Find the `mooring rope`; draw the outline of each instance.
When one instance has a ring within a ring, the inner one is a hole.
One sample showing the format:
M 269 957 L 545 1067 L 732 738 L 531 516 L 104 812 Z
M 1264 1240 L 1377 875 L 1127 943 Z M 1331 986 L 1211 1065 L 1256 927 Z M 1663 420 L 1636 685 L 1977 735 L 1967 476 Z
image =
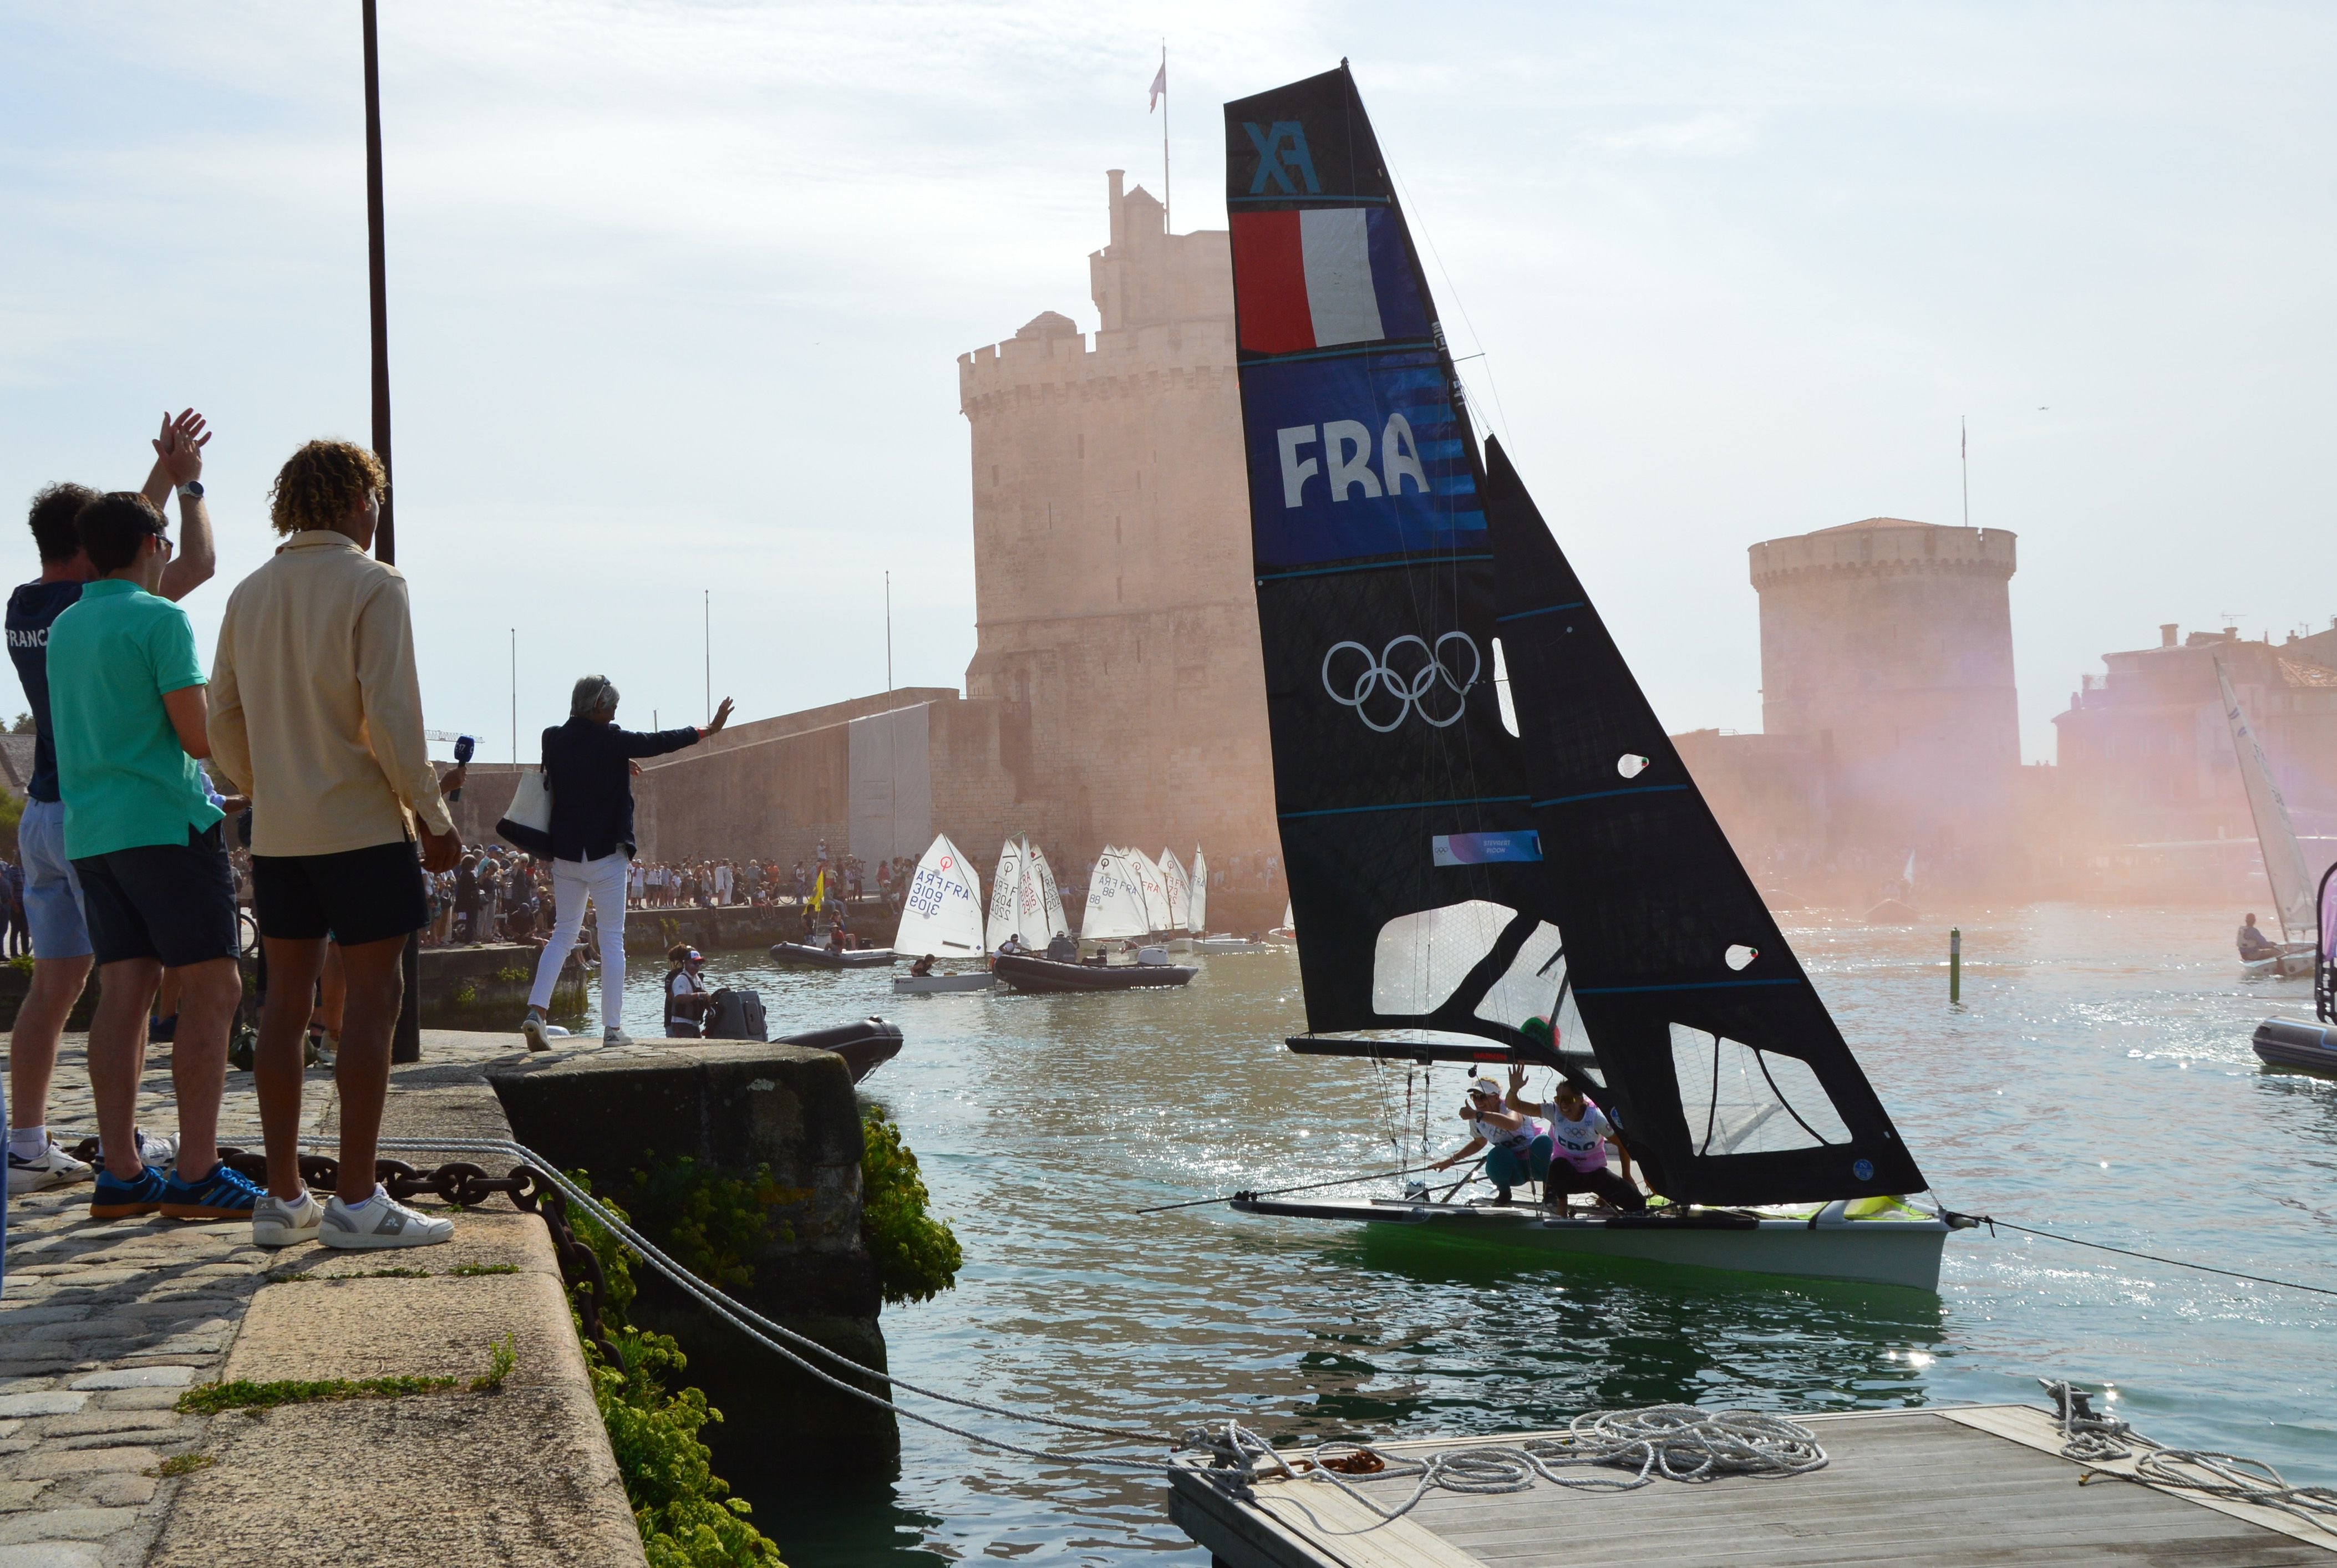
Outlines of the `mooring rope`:
M 2269 1463 L 2227 1453 L 2162 1446 L 2134 1432 L 2127 1422 L 2094 1412 L 2088 1394 L 2063 1380 L 2038 1379 L 2056 1404 L 2063 1439 L 2062 1456 L 2100 1467 L 2114 1460 L 2134 1458 L 2132 1472 L 2097 1468 L 2080 1479 L 2081 1485 L 2104 1476 L 2282 1511 L 2325 1534 L 2337 1535 L 2337 1487 L 2292 1485 Z
M 1353 1444 L 1323 1444 L 1295 1461 L 1236 1423 L 1206 1436 L 1205 1446 L 1219 1454 L 1221 1465 L 1248 1472 L 1247 1480 L 1266 1475 L 1329 1483 L 1369 1510 L 1375 1522 L 1351 1531 L 1328 1526 L 1299 1496 L 1285 1491 L 1262 1498 L 1248 1485 L 1235 1494 L 1262 1507 L 1268 1502 L 1287 1502 L 1305 1514 L 1312 1527 L 1325 1535 L 1360 1534 L 1402 1518 L 1433 1490 L 1487 1495 L 1530 1490 L 1539 1479 L 1572 1491 L 1635 1491 L 1660 1477 L 1685 1483 L 1707 1482 L 1726 1474 L 1779 1478 L 1810 1473 L 1830 1463 L 1812 1431 L 1783 1417 L 1748 1411 L 1665 1405 L 1577 1417 L 1564 1434 L 1432 1452 L 1414 1460 Z M 1411 1494 L 1390 1508 L 1360 1489 L 1374 1482 L 1410 1479 Z M 1569 1474 L 1586 1466 L 1620 1469 L 1620 1475 Z
M 1231 1193 L 1141 1208 L 1133 1212 L 1138 1214 L 1147 1214 L 1261 1197 L 1275 1196 L 1420 1174 L 1436 1168 L 1433 1164 L 1364 1174 L 1272 1189 L 1245 1190 Z
M 2193 1271 L 2308 1292 L 2337 1297 L 2337 1289 L 2225 1269 L 2192 1261 L 2137 1251 L 2029 1227 L 1988 1214 L 1965 1214 L 1942 1207 L 1941 1216 L 1952 1224 L 1961 1222 L 1967 1225 L 1987 1224 L 1993 1233 L 2000 1227 L 2054 1241 Z

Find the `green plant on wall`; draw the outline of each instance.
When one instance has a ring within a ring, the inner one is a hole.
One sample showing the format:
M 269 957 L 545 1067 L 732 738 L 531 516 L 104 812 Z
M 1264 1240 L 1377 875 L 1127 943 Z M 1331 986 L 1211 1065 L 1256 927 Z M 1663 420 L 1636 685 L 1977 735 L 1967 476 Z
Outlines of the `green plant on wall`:
M 863 1239 L 877 1266 L 884 1300 L 890 1304 L 922 1301 L 953 1287 L 963 1261 L 961 1247 L 948 1225 L 927 1212 L 930 1199 L 914 1154 L 904 1145 L 898 1127 L 876 1109 L 864 1111 Z
M 592 1343 L 583 1346 L 597 1409 L 604 1424 L 650 1568 L 784 1568 L 777 1544 L 750 1523 L 751 1505 L 729 1495 L 729 1485 L 711 1471 L 711 1452 L 699 1438 L 707 1423 L 722 1419 L 697 1387 L 669 1392 L 667 1379 L 686 1371 L 687 1359 L 671 1337 L 637 1329 L 624 1320 L 636 1292 L 628 1254 L 611 1233 L 579 1209 L 570 1213 L 575 1232 L 599 1258 L 608 1287 L 601 1319 L 623 1365 L 611 1368 Z M 580 1172 L 572 1177 L 590 1191 L 589 1180 Z M 631 1217 L 611 1202 L 620 1218 Z
M 455 993 L 456 1003 L 466 1006 L 474 1005 L 478 999 L 475 985 L 466 980 L 458 989 Z
M 792 1240 L 792 1230 L 782 1222 L 774 1230 L 772 1211 L 807 1195 L 781 1187 L 765 1164 L 740 1174 L 728 1174 L 685 1156 L 633 1174 L 626 1196 L 641 1229 L 698 1277 L 724 1290 L 749 1288 L 755 1281 L 755 1261 L 770 1239 Z

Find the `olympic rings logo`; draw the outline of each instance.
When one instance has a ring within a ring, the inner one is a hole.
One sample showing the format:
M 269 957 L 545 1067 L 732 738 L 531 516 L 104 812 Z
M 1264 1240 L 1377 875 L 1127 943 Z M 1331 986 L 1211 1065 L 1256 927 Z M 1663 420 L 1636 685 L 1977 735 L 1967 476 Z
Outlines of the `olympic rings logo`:
M 1456 630 L 1442 634 L 1433 645 L 1420 635 L 1405 634 L 1390 640 L 1376 657 L 1367 646 L 1352 640 L 1339 641 L 1326 652 L 1321 667 L 1325 691 L 1336 704 L 1355 709 L 1364 726 L 1380 734 L 1392 733 L 1415 711 L 1431 727 L 1442 728 L 1457 723 L 1465 711 L 1465 697 L 1482 674 L 1481 654 L 1468 634 Z M 1333 663 L 1342 650 L 1354 650 L 1365 663 L 1345 685 L 1345 695 L 1334 678 Z M 1466 678 L 1459 678 L 1445 661 L 1446 646 L 1456 642 L 1468 650 L 1471 661 Z M 1398 704 L 1393 717 L 1380 723 L 1365 705 L 1383 691 Z M 1441 715 L 1431 709 L 1442 707 L 1439 688 L 1449 690 L 1455 697 L 1450 712 Z M 1417 655 L 1402 653 L 1408 644 Z

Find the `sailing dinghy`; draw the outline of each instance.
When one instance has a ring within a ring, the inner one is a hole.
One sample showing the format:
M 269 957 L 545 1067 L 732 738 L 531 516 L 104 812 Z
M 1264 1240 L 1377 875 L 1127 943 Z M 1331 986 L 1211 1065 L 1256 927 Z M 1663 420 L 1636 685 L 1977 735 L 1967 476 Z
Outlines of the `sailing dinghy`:
M 1615 1255 L 1711 1268 L 1935 1288 L 1949 1217 L 1905 1202 L 1926 1183 L 1497 443 L 1480 453 L 1457 375 L 1376 140 L 1344 61 L 1340 69 L 1226 106 L 1231 250 L 1258 609 L 1281 840 L 1289 879 L 1309 1035 L 1287 1043 L 1300 1052 L 1414 1061 L 1540 1064 L 1581 1085 L 1621 1130 L 1659 1201 L 1647 1214 L 1564 1218 L 1540 1209 L 1399 1197 L 1343 1202 L 1236 1201 L 1248 1213 L 1514 1243 L 1558 1255 Z M 1518 726 L 1505 726 L 1492 677 L 1504 659 Z
M 895 976 L 891 982 L 895 994 L 940 993 L 987 989 L 995 982 L 987 969 L 982 889 L 975 867 L 944 833 L 935 839 L 915 869 L 904 904 L 893 951 L 916 959 L 929 954 L 938 960 L 970 959 L 985 966 L 970 971 Z
M 2220 659 L 2215 661 L 2222 701 L 2263 858 L 2275 916 L 2283 933 L 2277 953 L 2241 963 L 2243 979 L 2308 978 L 2314 973 L 2316 943 L 2293 939 L 2293 933 L 2315 929 L 2314 881 L 2265 755 L 2246 717 Z

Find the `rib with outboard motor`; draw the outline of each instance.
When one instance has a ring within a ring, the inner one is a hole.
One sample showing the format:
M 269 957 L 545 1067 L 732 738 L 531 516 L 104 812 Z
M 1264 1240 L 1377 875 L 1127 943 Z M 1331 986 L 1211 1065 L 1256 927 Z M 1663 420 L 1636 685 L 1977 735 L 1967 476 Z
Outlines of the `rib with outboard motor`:
M 1230 240 L 1258 609 L 1280 830 L 1296 921 L 1310 1054 L 1541 1064 L 1579 1084 L 1608 1111 L 1661 1201 L 1648 1214 L 1581 1219 L 1409 1197 L 1359 1203 L 1237 1201 L 1237 1209 L 1731 1269 L 1935 1286 L 1947 1216 L 1905 1203 L 1923 1179 L 1498 445 L 1482 458 L 1395 192 L 1348 69 L 1227 105 Z M 1497 651 L 1506 663 L 1518 730 L 1505 726 L 1492 677 Z

